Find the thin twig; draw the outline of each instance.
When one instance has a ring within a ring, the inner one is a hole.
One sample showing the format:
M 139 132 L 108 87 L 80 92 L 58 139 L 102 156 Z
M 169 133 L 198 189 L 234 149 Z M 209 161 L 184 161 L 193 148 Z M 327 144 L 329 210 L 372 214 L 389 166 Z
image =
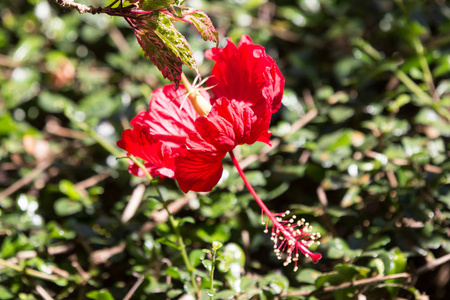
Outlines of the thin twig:
M 76 188 L 79 189 L 86 189 L 90 187 L 94 186 L 99 183 L 99 182 L 104 180 L 110 176 L 112 172 L 111 170 L 107 170 L 95 175 L 89 178 L 79 182 L 75 184 Z
M 49 293 L 40 285 L 37 285 L 36 288 L 36 290 L 44 300 L 53 300 L 53 296 L 52 298 Z
M 346 282 L 336 286 L 327 286 L 320 290 L 312 291 L 298 291 L 287 293 L 282 294 L 283 297 L 292 296 L 308 296 L 313 294 L 317 296 L 318 294 L 327 293 L 352 287 L 371 284 L 388 280 L 403 278 L 410 278 L 413 276 L 408 273 L 399 273 L 395 274 L 383 276 L 379 276 L 358 280 L 350 282 Z
M 426 272 L 430 271 L 439 266 L 449 261 L 450 261 L 450 254 L 448 254 L 441 257 L 428 262 L 428 263 L 420 268 L 416 271 L 416 274 L 422 274 Z
M 15 192 L 24 186 L 27 185 L 32 182 L 32 180 L 43 172 L 49 167 L 52 165 L 55 159 L 54 155 L 39 163 L 32 171 L 25 176 L 20 179 L 10 186 L 3 190 L 0 194 L 0 201 L 6 197 L 7 197 Z
M 134 190 L 122 214 L 121 218 L 121 222 L 124 224 L 126 223 L 133 217 L 142 201 L 145 191 L 145 185 L 143 184 L 139 184 Z
M 118 254 L 123 252 L 126 248 L 126 244 L 127 243 L 123 242 L 122 243 L 116 246 L 114 246 L 110 248 L 104 248 L 95 251 L 90 254 L 90 261 L 95 265 L 106 263 L 111 257 Z
M 317 108 L 316 110 L 315 108 L 309 111 L 302 117 L 299 120 L 292 124 L 290 131 L 291 134 L 297 131 L 302 128 L 313 120 L 318 114 Z
M 325 191 L 321 185 L 319 185 L 316 191 L 319 201 L 322 207 L 322 212 L 321 216 L 320 216 L 323 221 L 333 237 L 339 236 L 338 235 L 336 229 L 331 221 L 331 219 L 327 212 L 328 206 L 328 200 Z
M 17 68 L 21 66 L 22 65 L 21 63 L 16 61 L 11 57 L 6 55 L 0 54 L 0 66 L 11 68 Z
M 69 259 L 71 262 L 72 267 L 74 267 L 81 276 L 85 283 L 86 282 L 91 278 L 90 274 L 88 273 L 83 269 L 78 261 L 78 257 L 74 254 L 70 256 Z
M 59 124 L 59 120 L 54 117 L 50 117 L 46 120 L 46 124 L 44 128 L 45 131 L 51 134 L 63 137 L 74 139 L 78 139 L 83 140 L 87 138 L 87 136 L 84 132 L 76 130 L 63 127 Z
M 66 7 L 70 9 L 74 9 L 78 11 L 81 14 L 86 13 L 97 14 L 102 12 L 103 11 L 103 7 L 98 7 L 88 6 L 74 2 L 73 0 L 55 0 L 56 3 L 63 7 Z
M 429 262 L 425 265 L 418 269 L 413 273 L 401 273 L 383 276 L 379 276 L 358 280 L 350 282 L 346 282 L 336 286 L 327 286 L 322 289 L 313 291 L 296 291 L 282 294 L 282 296 L 306 296 L 313 295 L 317 296 L 324 293 L 327 293 L 343 289 L 380 282 L 395 279 L 401 279 L 399 278 L 409 279 L 413 278 L 432 270 L 439 266 L 444 264 L 450 261 L 450 254 L 441 257 L 433 260 Z
M 143 282 L 145 277 L 144 276 L 140 276 L 136 282 L 129 291 L 123 299 L 123 300 L 127 300 L 131 299 L 131 298 L 136 291 L 142 283 Z

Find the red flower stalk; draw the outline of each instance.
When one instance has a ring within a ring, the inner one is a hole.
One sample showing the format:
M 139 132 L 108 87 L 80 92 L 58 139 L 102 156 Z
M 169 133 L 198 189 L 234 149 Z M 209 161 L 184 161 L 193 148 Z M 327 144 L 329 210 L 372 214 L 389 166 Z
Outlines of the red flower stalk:
M 293 224 L 280 218 L 281 214 L 273 214 L 264 204 L 250 185 L 232 152 L 237 145 L 250 144 L 259 141 L 269 144 L 271 134 L 268 130 L 272 113 L 276 112 L 280 107 L 284 88 L 284 79 L 274 60 L 268 56 L 262 46 L 254 45 L 248 36 L 244 36 L 237 47 L 230 40 L 224 49 L 214 48 L 206 53 L 206 57 L 216 62 L 212 71 L 212 78 L 209 83 L 213 98 L 207 92 L 194 89 L 187 81 L 176 90 L 174 85 L 168 85 L 153 92 L 148 111 L 141 112 L 131 121 L 132 129 L 125 130 L 122 134 L 122 140 L 118 141 L 117 145 L 131 154 L 144 160 L 144 165 L 152 176 L 157 176 L 175 178 L 182 190 L 186 193 L 190 190 L 201 192 L 208 192 L 218 183 L 223 171 L 222 160 L 228 152 L 242 178 L 262 210 L 273 224 L 272 236 L 278 257 L 286 250 L 288 263 L 294 260 L 296 269 L 299 251 L 317 262 L 322 255 L 313 253 L 307 248 L 313 244 L 318 236 L 310 233 L 310 226 L 303 222 Z M 131 162 L 129 172 L 138 176 L 144 176 L 144 172 Z
M 307 248 L 314 244 L 321 244 L 317 240 L 321 235 L 317 233 L 311 233 L 312 227 L 302 219 L 296 222 L 295 223 L 296 215 L 292 216 L 289 220 L 283 220 L 283 218 L 290 214 L 289 210 L 284 213 L 272 213 L 262 201 L 257 194 L 246 177 L 232 151 L 230 155 L 233 162 L 248 189 L 270 221 L 273 225 L 272 229 L 271 238 L 274 242 L 274 251 L 276 254 L 278 259 L 281 259 L 284 251 L 286 251 L 287 257 L 284 264 L 285 266 L 294 261 L 295 264 L 294 271 L 298 270 L 297 264 L 299 255 L 299 251 L 307 257 L 310 257 L 315 264 L 320 260 L 321 254 L 314 253 Z M 269 222 L 264 222 L 262 215 L 262 224 L 267 226 L 263 232 L 268 233 L 268 228 Z

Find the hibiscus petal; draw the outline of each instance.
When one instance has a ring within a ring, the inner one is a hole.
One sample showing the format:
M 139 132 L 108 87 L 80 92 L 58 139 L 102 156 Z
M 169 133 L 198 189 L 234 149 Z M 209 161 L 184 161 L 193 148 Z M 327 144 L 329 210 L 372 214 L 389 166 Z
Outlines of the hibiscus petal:
M 284 79 L 274 60 L 266 54 L 264 48 L 259 45 L 254 45 L 249 36 L 243 36 L 237 48 L 230 39 L 224 49 L 214 48 L 205 52 L 205 57 L 216 62 L 212 71 L 212 78 L 208 81 L 208 85 L 212 87 L 212 91 L 215 96 L 213 100 L 223 97 L 230 99 L 235 99 L 243 102 L 250 106 L 259 117 L 265 116 L 268 105 L 272 114 L 280 108 L 284 89 Z
M 223 169 L 222 164 L 222 160 L 226 153 L 227 152 L 209 152 L 185 150 L 179 156 L 175 158 L 175 177 L 181 190 L 186 193 L 191 190 L 198 192 L 206 192 L 211 191 L 221 178 Z
M 235 100 L 229 100 L 223 97 L 217 100 L 214 104 L 210 113 L 205 117 L 200 117 L 195 121 L 195 126 L 199 135 L 208 143 L 214 146 L 217 151 L 228 152 L 235 148 L 238 145 L 245 144 L 253 144 L 260 136 L 265 135 L 264 131 L 267 132 L 268 124 L 264 120 L 257 117 L 251 108 L 247 107 L 240 102 Z
M 171 84 L 155 90 L 152 94 L 148 112 L 142 111 L 129 123 L 133 126 L 140 125 L 148 127 L 152 135 L 160 140 L 165 142 L 172 147 L 181 147 L 185 142 L 187 136 L 195 130 L 194 122 L 198 115 L 193 106 L 187 97 L 185 87 L 181 84 L 177 90 L 173 84 Z M 209 101 L 210 97 L 206 91 L 200 91 L 203 97 Z
M 145 161 L 145 165 L 151 176 L 155 177 L 155 176 L 160 175 L 173 178 L 174 174 L 173 170 L 174 166 L 174 158 L 176 155 L 170 146 L 158 140 L 150 134 L 149 128 L 138 124 L 132 129 L 125 130 L 122 134 L 122 140 L 117 141 L 117 146 L 125 150 L 129 153 L 144 160 Z M 134 165 L 134 163 L 130 163 L 129 172 L 137 176 L 144 176 L 145 174 Z

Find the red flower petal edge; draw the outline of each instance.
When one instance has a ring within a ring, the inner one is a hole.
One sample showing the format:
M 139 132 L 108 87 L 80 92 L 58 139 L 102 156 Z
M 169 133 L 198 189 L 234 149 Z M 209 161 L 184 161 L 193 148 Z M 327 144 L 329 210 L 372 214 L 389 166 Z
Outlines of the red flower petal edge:
M 216 62 L 211 73 L 212 78 L 208 82 L 208 86 L 212 87 L 211 91 L 213 92 L 214 96 L 213 100 L 223 97 L 239 100 L 252 108 L 257 116 L 264 117 L 268 113 L 274 113 L 280 108 L 283 95 L 285 80 L 275 62 L 270 56 L 266 54 L 264 47 L 253 44 L 249 36 L 244 35 L 239 42 L 238 47 L 229 39 L 226 48 L 214 48 L 205 52 L 205 57 Z

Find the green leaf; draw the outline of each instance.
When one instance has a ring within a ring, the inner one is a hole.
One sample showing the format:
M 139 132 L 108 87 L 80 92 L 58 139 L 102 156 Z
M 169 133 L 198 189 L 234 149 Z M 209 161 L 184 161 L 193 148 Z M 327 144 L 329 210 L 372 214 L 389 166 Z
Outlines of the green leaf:
M 64 111 L 66 107 L 70 105 L 74 105 L 69 99 L 60 94 L 53 93 L 44 90 L 40 94 L 38 98 L 38 103 L 41 108 L 48 112 L 55 113 L 60 113 Z
M 270 274 L 266 276 L 259 282 L 259 286 L 261 289 L 266 286 L 270 287 L 274 294 L 279 294 L 283 292 L 286 292 L 289 287 L 289 281 L 285 276 L 278 274 Z
M 150 14 L 142 15 L 138 18 L 129 18 L 128 20 L 134 29 L 136 37 L 145 54 L 155 65 L 162 73 L 164 77 L 174 82 L 179 82 L 181 79 L 182 67 L 183 63 L 198 73 L 198 69 L 190 46 L 183 35 L 178 31 L 172 22 L 170 16 L 159 11 L 156 11 Z
M 91 299 L 98 300 L 114 300 L 113 296 L 111 295 L 109 291 L 105 290 L 99 290 L 97 291 L 92 291 L 86 294 L 87 297 Z
M 342 122 L 346 120 L 354 115 L 354 109 L 351 108 L 347 106 L 338 106 L 334 107 L 330 110 L 329 115 L 333 122 L 336 123 Z
M 5 112 L 0 115 L 0 135 L 5 135 L 16 130 L 17 128 L 17 126 L 11 115 Z
M 230 228 L 227 224 L 223 223 L 219 223 L 218 225 L 212 226 L 205 226 L 197 229 L 197 235 L 206 242 L 211 243 L 215 241 L 226 242 L 230 237 Z
M 169 299 L 173 299 L 178 297 L 179 296 L 183 293 L 183 290 L 179 289 L 172 289 L 167 291 L 167 296 Z
M 180 279 L 181 277 L 179 270 L 177 267 L 170 267 L 166 269 L 166 273 L 168 277 L 169 276 L 175 279 Z
M 189 217 L 185 217 L 180 220 L 179 221 L 178 226 L 181 226 L 182 224 L 187 223 L 195 224 L 195 219 L 193 217 L 187 216 Z
M 158 242 L 162 244 L 170 246 L 176 249 L 179 249 L 179 246 L 175 243 L 171 241 L 164 237 L 160 238 L 155 241 Z
M 230 290 L 226 289 L 228 290 L 223 290 L 215 294 L 215 299 L 234 299 L 236 292 L 232 290 Z
M 205 251 L 203 250 L 207 250 L 209 254 L 210 252 L 211 254 L 210 250 L 206 249 L 201 250 L 199 249 L 193 249 L 189 254 L 189 261 L 193 267 L 195 267 L 199 265 L 201 261 L 205 256 Z
M 61 180 L 59 183 L 59 188 L 60 192 L 67 196 L 69 198 L 74 200 L 78 200 L 82 199 L 82 195 L 81 194 L 76 187 L 71 181 L 67 180 Z
M 301 269 L 299 273 L 297 274 L 296 279 L 299 282 L 314 284 L 316 280 L 322 273 L 316 270 L 312 269 Z
M 93 118 L 99 119 L 108 117 L 112 115 L 119 107 L 120 103 L 116 97 L 112 95 L 111 91 L 107 89 L 103 89 L 96 92 L 92 93 L 81 100 L 79 104 L 78 109 L 82 111 L 88 119 Z
M 7 289 L 3 286 L 0 286 L 0 299 L 5 299 L 5 300 L 14 298 L 14 295 Z
M 370 268 L 374 268 L 377 272 L 378 275 L 385 275 L 385 271 L 384 273 L 385 268 L 384 264 L 382 260 L 378 258 L 373 258 L 368 265 Z
M 390 242 L 391 240 L 392 239 L 388 236 L 380 236 L 380 237 L 376 239 L 371 241 L 369 245 L 368 247 L 367 245 L 367 250 L 376 249 L 380 248 L 384 246 Z
M 82 203 L 66 198 L 61 198 L 55 202 L 54 205 L 54 209 L 57 215 L 62 217 L 72 215 L 82 211 L 83 207 Z
M 141 8 L 144 10 L 149 11 L 166 8 L 175 3 L 175 1 L 173 0 L 144 0 L 141 5 Z
M 218 34 L 212 22 L 206 13 L 201 10 L 198 10 L 190 8 L 184 8 L 182 11 L 182 20 L 187 22 L 193 25 L 197 30 L 205 41 L 209 40 L 215 42 L 217 45 L 218 41 Z
M 343 239 L 339 238 L 335 238 L 328 242 L 327 243 L 328 247 L 329 247 L 327 256 L 332 259 L 338 259 L 343 257 L 352 258 L 357 256 L 360 254 L 362 250 L 354 250 L 350 249 L 348 245 Z
M 212 298 L 214 298 L 215 295 L 215 291 L 213 290 L 207 289 L 205 290 L 208 296 Z
M 210 272 L 211 272 L 212 268 L 212 264 L 211 260 L 205 259 L 206 260 L 202 260 L 202 263 L 205 268 Z
M 215 252 L 223 246 L 223 244 L 219 242 L 215 241 L 214 240 L 212 244 L 212 248 L 213 252 Z

